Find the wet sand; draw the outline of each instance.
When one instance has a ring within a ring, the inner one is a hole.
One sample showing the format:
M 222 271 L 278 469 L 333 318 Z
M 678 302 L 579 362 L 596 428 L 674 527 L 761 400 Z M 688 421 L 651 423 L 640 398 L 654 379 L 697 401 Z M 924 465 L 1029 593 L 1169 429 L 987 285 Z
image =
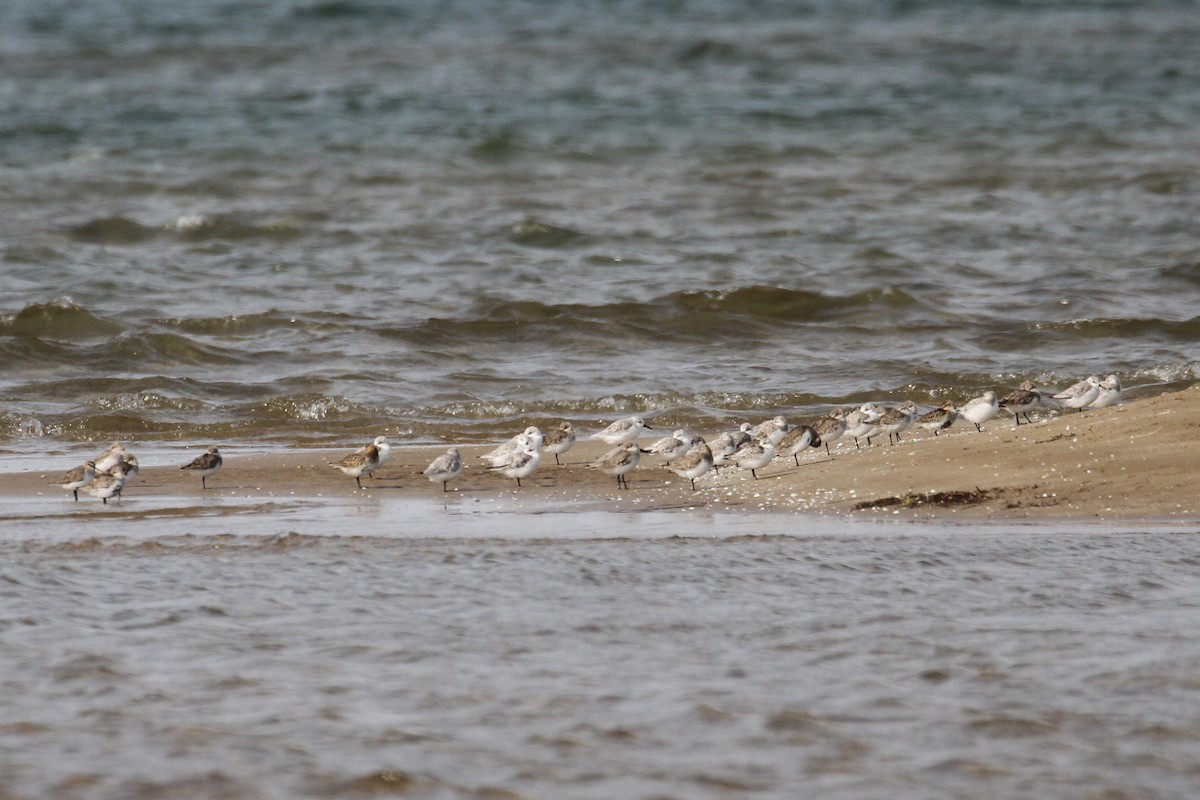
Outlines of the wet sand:
M 1049 414 L 1017 427 L 1009 417 L 991 420 L 980 433 L 963 420 L 939 436 L 911 430 L 898 445 L 879 444 L 855 450 L 853 441 L 836 442 L 831 456 L 820 449 L 803 454 L 797 467 L 790 458 L 777 460 L 753 479 L 748 471 L 728 468 L 701 478 L 693 492 L 687 481 L 661 468 L 659 457 L 647 455 L 629 477 L 630 489 L 618 491 L 615 479 L 585 466 L 609 448 L 602 442 L 580 440 L 557 467 L 550 455 L 519 490 L 515 481 L 487 469 L 477 457 L 491 446 L 463 446 L 467 469 L 449 485 L 446 501 L 500 495 L 533 512 L 551 510 L 636 510 L 683 508 L 741 511 L 800 511 L 814 514 L 944 516 L 1004 519 L 1077 517 L 1123 519 L 1179 519 L 1200 515 L 1195 487 L 1200 476 L 1200 449 L 1195 442 L 1200 423 L 1200 386 L 1100 410 Z M 125 490 L 126 501 L 142 497 L 271 499 L 275 505 L 292 498 L 375 496 L 382 498 L 443 497 L 442 486 L 418 474 L 444 447 L 394 447 L 391 458 L 357 490 L 354 481 L 327 465 L 347 452 L 343 449 L 239 453 L 237 447 L 225 447 L 226 464 L 203 491 L 196 477 L 178 468 L 195 454 L 181 449 L 174 464 L 163 465 L 171 456 L 144 458 L 141 473 Z M 70 499 L 71 495 L 47 484 L 60 473 L 55 471 L 15 471 L 2 476 L 0 495 Z M 81 493 L 80 505 L 100 502 Z

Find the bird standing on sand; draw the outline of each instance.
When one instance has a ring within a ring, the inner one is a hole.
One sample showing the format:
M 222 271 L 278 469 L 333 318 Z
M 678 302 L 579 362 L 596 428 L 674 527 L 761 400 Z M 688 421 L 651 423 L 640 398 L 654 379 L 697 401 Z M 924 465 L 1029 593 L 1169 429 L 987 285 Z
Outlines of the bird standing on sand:
M 1021 383 L 1019 388 L 1008 394 L 999 401 L 999 406 L 1002 411 L 1013 414 L 1017 425 L 1021 425 L 1021 419 L 1023 415 L 1027 423 L 1032 423 L 1027 413 L 1042 405 L 1042 396 L 1033 381 L 1027 380 Z
M 978 431 L 982 431 L 981 424 L 994 418 L 999 412 L 999 406 L 996 394 L 993 390 L 988 390 L 984 394 L 969 401 L 965 405 L 958 409 L 958 415 L 971 422 L 975 425 Z
M 636 440 L 644 430 L 651 430 L 641 416 L 632 416 L 614 422 L 603 430 L 593 435 L 593 438 L 601 440 L 612 445 L 617 445 Z
M 51 484 L 73 492 L 74 499 L 78 502 L 78 490 L 92 482 L 96 476 L 95 462 L 90 460 L 83 464 L 75 467 L 67 472 L 56 482 Z
M 774 445 L 778 446 L 789 429 L 788 421 L 782 416 L 775 416 L 774 418 L 759 424 L 749 431 L 751 438 L 758 439 L 767 439 Z
M 210 446 L 207 451 L 190 462 L 180 467 L 181 470 L 186 470 L 200 476 L 202 481 L 202 489 L 206 489 L 206 479 L 220 470 L 223 464 L 223 459 L 216 446 Z
M 330 466 L 340 470 L 344 474 L 355 478 L 358 488 L 362 489 L 361 478 L 363 474 L 370 475 L 380 466 L 380 451 L 376 444 L 373 442 L 364 448 L 350 454 L 337 462 L 330 462 Z
M 1115 404 L 1120 400 L 1122 393 L 1122 389 L 1119 377 L 1115 374 L 1111 374 L 1099 383 L 1099 392 L 1097 396 L 1087 407 L 1090 409 L 1098 409 L 1108 407 Z
M 490 469 L 498 470 L 508 477 L 516 479 L 519 489 L 521 486 L 521 479 L 530 475 L 540 466 L 541 452 L 541 434 L 535 439 L 525 434 L 520 434 L 517 438 L 517 448 L 508 454 L 504 460 L 493 463 Z
M 957 415 L 957 409 L 953 402 L 948 401 L 940 407 L 924 414 L 917 418 L 915 424 L 925 429 L 933 432 L 935 436 L 942 430 L 951 426 Z
M 912 426 L 916 411 L 916 405 L 911 401 L 906 401 L 899 406 L 887 410 L 881 415 L 876 423 L 879 433 L 887 433 L 889 437 L 889 444 L 893 445 L 897 442 L 901 441 L 900 434 Z M 871 439 L 877 433 L 872 433 L 868 438 L 868 445 Z
M 756 470 L 767 466 L 774 458 L 776 451 L 776 446 L 767 439 L 755 439 L 743 446 L 728 459 L 744 469 L 750 469 L 755 480 L 757 480 Z
M 1061 392 L 1053 395 L 1052 399 L 1056 400 L 1062 407 L 1073 408 L 1080 412 L 1098 398 L 1100 391 L 1100 382 L 1097 376 L 1090 376 Z
M 451 448 L 428 465 L 422 474 L 432 482 L 442 481 L 444 492 L 448 491 L 447 486 L 448 482 L 459 475 L 464 467 L 458 448 Z
M 598 469 L 603 472 L 616 477 L 618 488 L 629 488 L 628 482 L 625 475 L 636 467 L 640 460 L 641 450 L 635 442 L 626 442 L 605 453 L 601 458 L 591 464 L 590 468 Z
M 480 456 L 481 460 L 487 461 L 490 467 L 499 467 L 509 462 L 514 454 L 523 449 L 525 441 L 535 449 L 540 451 L 544 442 L 544 436 L 537 426 L 529 426 L 522 432 L 517 434 L 491 451 Z
M 703 438 L 697 437 L 696 444 L 683 455 L 671 462 L 667 467 L 671 471 L 677 475 L 690 480 L 693 491 L 696 491 L 695 479 L 705 474 L 713 468 L 714 464 L 712 451 Z
M 797 466 L 799 465 L 798 453 L 811 447 L 816 448 L 821 447 L 821 440 L 814 427 L 806 424 L 801 424 L 789 428 L 778 444 L 778 453 L 782 456 L 792 456 Z
M 101 499 L 106 506 L 109 497 L 115 496 L 120 497 L 126 481 L 125 463 L 116 463 L 108 472 L 98 473 L 92 481 L 82 488 L 93 496 Z
M 643 451 L 647 454 L 659 455 L 663 457 L 664 463 L 669 463 L 682 456 L 692 447 L 693 437 L 684 430 L 680 429 L 675 431 L 672 436 L 661 438 Z
M 846 421 L 846 413 L 844 409 L 838 408 L 816 422 L 813 426 L 816 434 L 830 455 L 830 445 L 842 437 L 845 433 L 847 428 Z
M 562 465 L 558 455 L 565 453 L 572 448 L 575 443 L 576 439 L 572 423 L 565 420 L 558 429 L 544 435 L 543 440 L 543 451 L 555 455 L 556 465 Z

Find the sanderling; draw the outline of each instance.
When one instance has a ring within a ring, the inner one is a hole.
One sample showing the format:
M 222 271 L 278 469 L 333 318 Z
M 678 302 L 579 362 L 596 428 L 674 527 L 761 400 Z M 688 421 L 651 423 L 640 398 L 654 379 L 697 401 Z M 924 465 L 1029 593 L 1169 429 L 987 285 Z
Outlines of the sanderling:
M 1100 380 L 1095 376 L 1090 376 L 1061 392 L 1053 395 L 1053 399 L 1058 401 L 1059 405 L 1068 408 L 1073 408 L 1080 411 L 1097 399 L 1100 393 Z
M 872 432 L 880 415 L 877 407 L 870 404 L 864 404 L 859 408 L 852 411 L 846 416 L 846 429 L 844 434 L 854 439 L 857 450 L 859 447 L 859 438 L 863 437 Z
M 789 426 L 786 420 L 783 416 L 776 416 L 772 419 L 761 423 L 753 428 L 749 432 L 751 438 L 758 439 L 769 439 L 772 444 L 778 446 L 781 441 L 788 431 Z
M 495 462 L 490 468 L 501 472 L 508 477 L 516 479 L 519 489 L 522 485 L 521 479 L 530 475 L 539 467 L 541 458 L 541 435 L 535 438 L 524 434 L 519 434 L 517 444 L 517 448 L 508 454 L 504 460 Z
M 728 432 L 723 432 L 714 441 L 710 448 L 713 458 L 713 464 L 715 468 L 725 465 L 729 456 L 736 452 L 739 447 L 736 434 Z
M 844 409 L 838 407 L 816 422 L 813 426 L 817 435 L 820 439 L 828 454 L 830 454 L 829 445 L 841 438 L 846 433 L 846 413 Z
M 220 470 L 223 464 L 223 459 L 215 445 L 208 448 L 205 453 L 197 457 L 187 464 L 181 466 L 180 470 L 187 470 L 201 477 L 202 483 L 202 489 L 206 489 L 206 479 Z
M 523 441 L 540 452 L 545 438 L 537 426 L 529 426 L 522 432 L 515 435 L 509 440 L 487 453 L 480 456 L 481 460 L 488 461 L 491 466 L 496 467 L 507 463 L 511 458 L 513 454 L 524 447 Z
M 1115 404 L 1120 400 L 1122 393 L 1122 387 L 1119 378 L 1116 374 L 1111 374 L 1099 383 L 1099 392 L 1097 396 L 1087 407 L 1091 409 L 1096 409 L 1108 407 Z
M 799 466 L 798 453 L 803 450 L 820 447 L 822 442 L 814 427 L 806 424 L 791 426 L 778 444 L 778 453 L 783 456 L 791 455 L 794 459 L 796 465 Z
M 105 452 L 95 459 L 96 469 L 97 473 L 104 473 L 109 471 L 113 467 L 122 461 L 122 457 L 126 451 L 123 445 L 119 442 L 113 442 Z
M 549 432 L 543 436 L 543 448 L 545 452 L 553 454 L 557 465 L 562 465 L 558 455 L 568 452 L 574 444 L 576 439 L 572 423 L 568 421 L 564 421 L 557 430 Z
M 122 455 L 121 462 L 125 469 L 126 479 L 127 483 L 134 478 L 140 473 L 140 466 L 137 458 L 131 453 L 127 452 Z
M 330 466 L 340 470 L 344 474 L 355 478 L 358 489 L 362 488 L 360 476 L 364 474 L 369 476 L 379 467 L 379 449 L 373 442 L 364 448 L 348 455 L 337 462 L 330 462 Z
M 981 425 L 995 417 L 999 412 L 999 407 L 996 392 L 989 390 L 982 395 L 972 399 L 958 409 L 958 415 L 974 424 L 978 431 L 982 431 Z
M 673 436 L 661 438 L 649 447 L 643 450 L 644 453 L 662 456 L 665 463 L 669 463 L 683 455 L 692 447 L 693 436 L 682 429 L 674 431 Z
M 98 473 L 91 482 L 82 488 L 91 495 L 102 499 L 103 503 L 107 505 L 107 499 L 115 495 L 119 498 L 126 481 L 125 467 L 124 463 L 117 463 L 111 467 L 108 472 Z
M 593 434 L 593 438 L 601 440 L 613 445 L 634 441 L 641 435 L 642 431 L 651 429 L 641 416 L 632 416 L 614 422 L 600 432 Z
M 591 468 L 598 469 L 607 474 L 616 476 L 618 488 L 629 488 L 628 481 L 625 475 L 636 467 L 640 460 L 641 450 L 635 442 L 626 442 L 605 453 L 601 458 L 591 464 Z
M 448 481 L 459 475 L 464 467 L 458 448 L 450 448 L 443 454 L 439 456 L 429 464 L 422 474 L 432 482 L 442 481 L 444 492 L 448 491 L 447 487 Z
M 879 433 L 887 433 L 889 437 L 889 444 L 893 445 L 900 440 L 900 434 L 912 426 L 917 406 L 911 401 L 906 401 L 899 406 L 885 410 L 880 416 L 876 423 Z M 878 434 L 873 432 L 867 437 L 868 445 L 873 436 Z
M 1042 396 L 1033 381 L 1027 380 L 1021 383 L 1020 387 L 999 400 L 998 406 L 1002 411 L 1013 414 L 1017 425 L 1021 425 L 1021 418 L 1023 415 L 1027 423 L 1031 422 L 1028 412 L 1040 406 L 1042 402 Z
M 948 401 L 938 408 L 921 415 L 916 419 L 915 424 L 938 435 L 939 431 L 951 427 L 957 415 L 957 409 L 953 402 Z
M 743 469 L 750 469 L 755 480 L 757 480 L 756 469 L 766 467 L 774 458 L 776 451 L 776 446 L 767 439 L 755 439 L 739 448 L 740 449 L 727 458 Z
M 696 444 L 683 455 L 671 462 L 667 468 L 679 476 L 690 480 L 693 491 L 696 490 L 695 479 L 708 472 L 714 465 L 713 453 L 703 438 L 697 437 L 695 440 Z
M 96 476 L 96 462 L 89 460 L 84 464 L 74 467 L 63 475 L 58 481 L 51 484 L 73 492 L 74 499 L 78 502 L 78 489 L 87 486 Z

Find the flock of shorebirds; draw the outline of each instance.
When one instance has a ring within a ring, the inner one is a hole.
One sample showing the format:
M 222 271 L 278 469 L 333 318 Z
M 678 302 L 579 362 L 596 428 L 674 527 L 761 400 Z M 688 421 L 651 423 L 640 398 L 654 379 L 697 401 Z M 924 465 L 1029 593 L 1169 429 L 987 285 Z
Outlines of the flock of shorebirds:
M 921 415 L 912 400 L 888 409 L 872 402 L 853 409 L 837 408 L 811 424 L 790 425 L 781 415 L 757 425 L 743 423 L 738 430 L 721 433 L 711 441 L 682 429 L 643 448 L 638 441 L 649 428 L 640 415 L 620 419 L 591 436 L 614 447 L 587 467 L 615 477 L 619 488 L 628 488 L 627 474 L 637 467 L 643 454 L 661 457 L 663 467 L 688 480 L 695 491 L 697 478 L 728 465 L 750 471 L 753 477 L 777 458 L 792 457 L 798 466 L 800 452 L 822 447 L 831 454 L 830 445 L 843 438 L 870 444 L 874 438 L 887 433 L 890 445 L 900 441 L 901 434 L 915 426 L 937 434 L 962 418 L 982 431 L 982 424 L 1004 413 L 1012 415 L 1017 425 L 1030 422 L 1029 413 L 1041 408 L 1087 409 L 1108 407 L 1120 401 L 1122 388 L 1117 375 L 1102 379 L 1092 375 L 1061 392 L 1047 396 L 1030 380 L 1002 398 L 990 390 L 958 407 L 952 401 Z M 577 442 L 573 424 L 565 421 L 555 430 L 545 433 L 533 425 L 480 457 L 490 468 L 520 483 L 539 468 L 544 454 L 554 454 L 556 463 Z M 117 495 L 139 470 L 137 458 L 116 442 L 96 459 L 74 468 L 53 484 L 73 492 L 76 501 L 80 489 L 105 501 Z M 353 479 L 361 490 L 361 476 L 371 476 L 390 456 L 391 446 L 385 435 L 330 465 Z M 459 448 L 452 447 L 428 465 L 421 474 L 447 491 L 449 482 L 460 475 L 465 466 Z M 204 489 L 208 478 L 222 468 L 223 460 L 217 447 L 209 447 L 206 453 L 179 468 L 200 477 Z

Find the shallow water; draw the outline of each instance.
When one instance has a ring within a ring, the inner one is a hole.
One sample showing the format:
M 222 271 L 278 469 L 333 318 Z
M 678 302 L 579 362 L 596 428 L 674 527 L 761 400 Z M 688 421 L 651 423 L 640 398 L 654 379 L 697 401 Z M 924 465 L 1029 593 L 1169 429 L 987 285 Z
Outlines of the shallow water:
M 1088 524 L 939 526 L 754 515 L 684 513 L 502 515 L 429 503 L 315 506 L 303 514 L 112 521 L 49 537 L 7 526 L 0 548 L 1 783 L 8 798 L 321 797 L 798 797 L 893 798 L 1022 797 L 1191 798 L 1196 784 L 1197 592 L 1194 528 Z M 349 518 L 358 535 L 327 535 L 331 520 Z
M 1089 373 L 1120 373 L 1128 387 L 1149 392 L 1197 380 L 1197 333 L 1200 83 L 1194 51 L 1200 24 L 1189 3 L 763 2 L 493 3 L 103 0 L 84 4 L 4 3 L 0 16 L 0 360 L 0 434 L 14 439 L 341 440 L 380 430 L 411 441 L 484 440 L 531 422 L 569 418 L 587 426 L 631 412 L 652 412 L 671 428 L 783 411 L 800 416 L 859 399 L 912 399 L 933 404 L 985 388 L 1014 388 L 1024 377 L 1061 388 Z

